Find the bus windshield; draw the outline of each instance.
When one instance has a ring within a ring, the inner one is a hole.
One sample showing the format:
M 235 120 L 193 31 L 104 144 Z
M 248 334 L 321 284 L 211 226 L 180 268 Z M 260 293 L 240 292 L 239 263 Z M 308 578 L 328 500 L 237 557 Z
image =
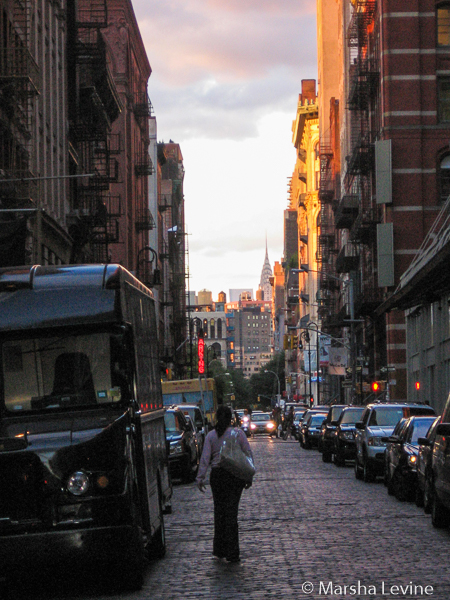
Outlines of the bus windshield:
M 3 384 L 3 407 L 9 412 L 33 411 L 59 409 L 67 407 L 93 405 L 117 402 L 130 396 L 127 373 L 126 354 L 123 348 L 122 337 L 105 332 L 100 333 L 73 335 L 69 334 L 57 337 L 31 337 L 4 341 L 1 346 L 1 364 Z

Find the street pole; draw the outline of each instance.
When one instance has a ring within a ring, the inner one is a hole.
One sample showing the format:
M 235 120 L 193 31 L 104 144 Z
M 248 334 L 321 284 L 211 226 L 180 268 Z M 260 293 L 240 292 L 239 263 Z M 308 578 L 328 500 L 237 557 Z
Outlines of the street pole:
M 263 371 L 266 373 L 272 373 L 277 378 L 278 394 L 277 393 L 278 400 L 278 404 L 279 404 L 281 396 L 280 391 L 280 380 L 278 374 L 273 371 L 267 370 Z

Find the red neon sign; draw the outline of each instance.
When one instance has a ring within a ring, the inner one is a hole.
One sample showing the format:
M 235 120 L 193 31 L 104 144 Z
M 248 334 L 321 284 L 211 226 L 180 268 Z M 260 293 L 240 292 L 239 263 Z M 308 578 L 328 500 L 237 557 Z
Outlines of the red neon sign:
M 200 374 L 204 374 L 205 372 L 204 351 L 204 339 L 199 337 L 198 342 L 198 373 Z

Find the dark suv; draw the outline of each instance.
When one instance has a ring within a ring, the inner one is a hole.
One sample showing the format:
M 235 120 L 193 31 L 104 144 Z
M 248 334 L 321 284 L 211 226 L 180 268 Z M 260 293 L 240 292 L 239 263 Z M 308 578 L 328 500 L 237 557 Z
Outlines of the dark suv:
M 332 458 L 334 443 L 334 436 L 336 428 L 336 423 L 341 413 L 346 407 L 346 405 L 335 405 L 331 406 L 325 419 L 322 425 L 320 437 L 318 446 L 318 450 L 322 453 L 322 458 L 323 462 L 331 462 Z
M 436 416 L 433 408 L 425 404 L 411 403 L 374 403 L 366 406 L 361 419 L 356 425 L 355 439 L 356 445 L 355 470 L 355 478 L 370 482 L 378 475 L 384 474 L 386 441 L 382 439 L 391 436 L 396 425 L 400 419 L 412 416 Z
M 450 434 L 450 395 L 449 395 L 443 412 L 441 421 L 436 428 L 436 434 L 433 446 L 431 482 L 431 513 L 433 526 L 438 528 L 447 527 L 450 523 L 450 446 L 449 442 Z
M 414 499 L 417 486 L 417 467 L 419 448 L 419 438 L 425 436 L 435 419 L 433 415 L 429 416 L 414 416 L 407 419 L 403 419 L 399 422 L 399 426 L 395 428 L 391 436 L 386 439 L 387 443 L 385 454 L 385 483 L 387 486 L 389 494 L 395 495 L 398 500 L 410 500 Z
M 186 417 L 180 409 L 175 407 L 171 407 L 166 410 L 164 420 L 165 420 L 166 440 L 169 445 L 169 463 L 170 473 L 173 478 L 180 478 L 185 484 L 194 480 L 197 472 L 199 461 L 199 449 L 196 442 L 194 431 L 191 424 L 187 422 Z
M 342 411 L 336 424 L 336 428 L 334 434 L 333 461 L 337 466 L 344 466 L 346 460 L 354 460 L 356 452 L 355 439 L 355 425 L 361 418 L 364 408 L 360 406 L 348 406 Z

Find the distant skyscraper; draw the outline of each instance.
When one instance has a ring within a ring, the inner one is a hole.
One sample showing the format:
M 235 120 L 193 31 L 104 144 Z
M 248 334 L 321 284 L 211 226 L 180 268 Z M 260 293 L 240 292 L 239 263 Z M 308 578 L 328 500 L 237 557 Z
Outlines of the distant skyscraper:
M 260 287 L 264 293 L 264 300 L 269 302 L 272 298 L 272 287 L 270 283 L 270 278 L 272 275 L 272 270 L 268 256 L 267 239 L 266 240 L 266 251 L 264 264 L 262 269 L 260 283 Z
M 230 289 L 229 292 L 230 302 L 235 302 L 239 301 L 241 294 L 246 293 L 244 292 L 249 292 L 251 297 L 253 296 L 253 290 L 249 290 L 248 288 L 246 289 Z

